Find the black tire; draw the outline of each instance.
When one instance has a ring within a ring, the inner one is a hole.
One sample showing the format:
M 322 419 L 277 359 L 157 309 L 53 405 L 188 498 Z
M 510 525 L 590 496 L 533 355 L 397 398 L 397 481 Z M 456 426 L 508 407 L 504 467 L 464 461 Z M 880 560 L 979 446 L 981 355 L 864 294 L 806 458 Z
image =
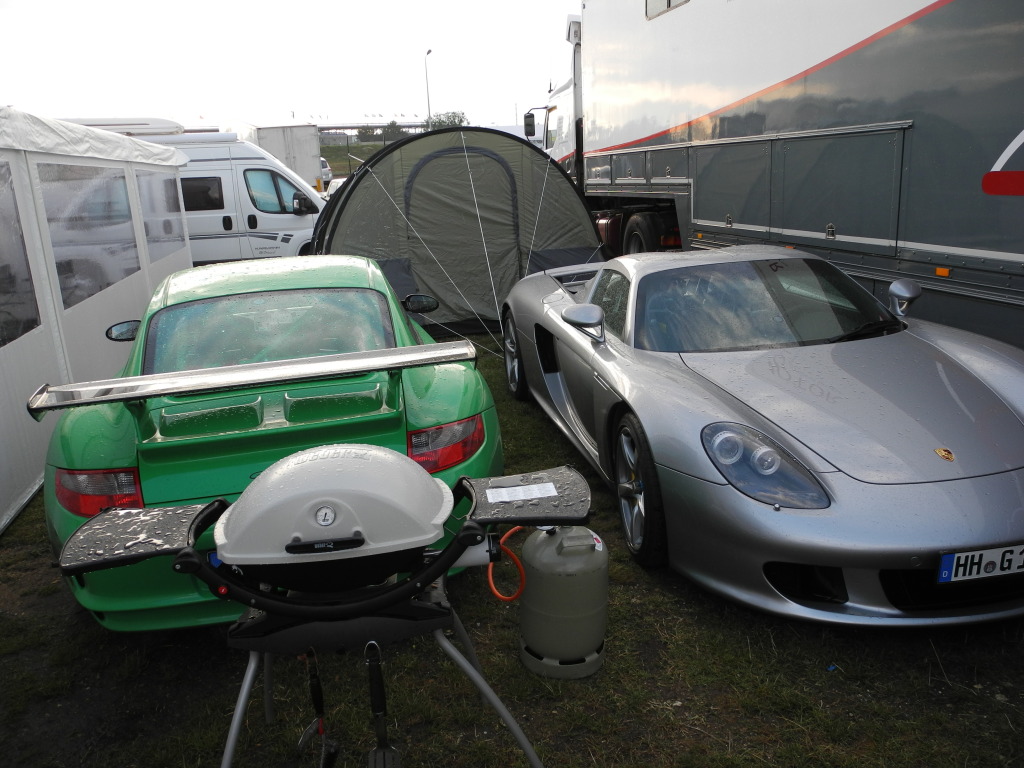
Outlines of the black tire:
M 638 418 L 633 413 L 627 413 L 621 419 L 616 429 L 613 450 L 613 479 L 616 486 L 621 524 L 627 547 L 635 561 L 643 567 L 651 568 L 663 565 L 666 559 L 666 529 L 659 481 L 648 441 Z
M 636 214 L 629 218 L 623 233 L 623 254 L 631 254 L 655 251 L 659 250 L 658 235 L 654 221 L 651 216 Z
M 511 312 L 506 312 L 503 319 L 503 347 L 507 389 L 510 395 L 516 400 L 523 401 L 529 399 L 529 390 L 522 358 L 518 334 L 515 322 Z

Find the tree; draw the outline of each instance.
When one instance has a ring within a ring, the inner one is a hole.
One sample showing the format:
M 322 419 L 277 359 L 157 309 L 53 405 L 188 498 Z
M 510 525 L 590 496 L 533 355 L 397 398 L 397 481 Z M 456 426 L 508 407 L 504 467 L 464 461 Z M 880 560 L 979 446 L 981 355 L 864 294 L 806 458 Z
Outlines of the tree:
M 377 132 L 375 128 L 371 126 L 364 126 L 357 129 L 357 139 L 361 142 L 372 142 L 377 136 Z
M 431 119 L 431 127 L 434 129 L 446 127 L 455 127 L 468 125 L 468 120 L 464 112 L 458 111 L 450 111 L 433 115 Z
M 400 127 L 396 121 L 393 120 L 383 127 L 382 131 L 383 137 L 385 141 L 394 141 L 402 138 L 407 135 L 405 130 Z

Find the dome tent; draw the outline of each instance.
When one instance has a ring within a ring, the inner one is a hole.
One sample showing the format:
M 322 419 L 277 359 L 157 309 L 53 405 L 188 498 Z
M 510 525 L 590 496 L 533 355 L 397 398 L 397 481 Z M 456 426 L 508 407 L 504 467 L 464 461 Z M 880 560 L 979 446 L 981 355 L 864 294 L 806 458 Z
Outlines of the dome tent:
M 518 278 L 543 269 L 604 259 L 602 248 L 585 203 L 563 169 L 530 142 L 493 129 L 457 127 L 423 133 L 386 147 L 363 164 L 332 198 L 316 223 L 315 252 L 364 256 L 377 260 L 400 296 L 422 292 L 437 298 L 441 306 L 427 318 L 427 323 L 490 322 L 499 320 L 500 304 Z

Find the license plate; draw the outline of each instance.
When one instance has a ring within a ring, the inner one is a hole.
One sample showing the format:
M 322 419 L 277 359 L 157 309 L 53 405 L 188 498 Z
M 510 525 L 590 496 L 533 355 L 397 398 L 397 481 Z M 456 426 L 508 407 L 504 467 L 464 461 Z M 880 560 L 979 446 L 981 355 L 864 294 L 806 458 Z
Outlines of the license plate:
M 938 579 L 938 583 L 947 583 L 1019 573 L 1024 573 L 1024 543 L 1008 547 L 1001 547 L 942 555 Z

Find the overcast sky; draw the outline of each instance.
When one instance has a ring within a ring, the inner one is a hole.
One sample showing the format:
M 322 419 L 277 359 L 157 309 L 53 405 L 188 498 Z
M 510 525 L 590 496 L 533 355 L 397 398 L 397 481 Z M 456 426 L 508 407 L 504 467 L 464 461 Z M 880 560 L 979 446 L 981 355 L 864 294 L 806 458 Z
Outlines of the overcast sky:
M 518 125 L 523 111 L 543 104 L 550 83 L 557 85 L 568 77 L 572 51 L 565 39 L 566 16 L 580 13 L 581 0 L 289 0 L 173 0 L 164 4 L 134 0 L 0 0 L 0 25 L 5 33 L 0 55 L 0 103 L 44 117 L 163 117 L 191 125 L 239 122 L 270 124 L 293 120 L 320 124 L 426 120 L 428 104 L 432 113 L 463 111 L 472 125 Z

